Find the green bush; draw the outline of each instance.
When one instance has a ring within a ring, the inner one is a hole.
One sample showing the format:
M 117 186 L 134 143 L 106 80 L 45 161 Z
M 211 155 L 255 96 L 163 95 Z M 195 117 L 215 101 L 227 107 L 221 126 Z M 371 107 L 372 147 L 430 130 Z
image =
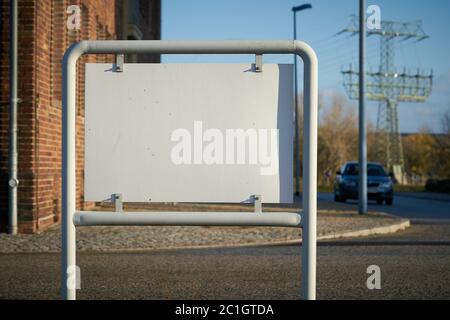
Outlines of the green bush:
M 429 179 L 426 184 L 425 189 L 430 192 L 435 192 L 450 193 L 450 180 L 439 180 Z

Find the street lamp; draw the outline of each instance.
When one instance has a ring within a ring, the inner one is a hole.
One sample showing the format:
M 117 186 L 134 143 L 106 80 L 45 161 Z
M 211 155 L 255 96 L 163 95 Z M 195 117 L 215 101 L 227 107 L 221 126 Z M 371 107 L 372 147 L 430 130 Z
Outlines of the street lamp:
M 295 154 L 296 178 L 296 191 L 295 195 L 298 197 L 300 194 L 299 189 L 300 191 L 300 168 L 299 147 L 299 131 L 300 125 L 299 127 L 298 110 L 298 94 L 297 71 L 297 55 L 294 55 L 294 84 L 295 106 L 295 143 L 294 150 Z M 302 5 L 292 7 L 293 17 L 293 36 L 294 40 L 297 40 L 297 32 L 296 13 L 308 9 L 312 9 L 312 4 L 304 4 Z
M 359 169 L 359 188 L 358 195 L 359 193 L 358 210 L 359 214 L 366 214 L 368 209 L 367 206 L 367 140 L 365 96 L 366 94 L 366 64 L 365 60 L 366 56 L 366 0 L 360 0 L 359 17 L 359 29 L 360 27 L 359 36 Z

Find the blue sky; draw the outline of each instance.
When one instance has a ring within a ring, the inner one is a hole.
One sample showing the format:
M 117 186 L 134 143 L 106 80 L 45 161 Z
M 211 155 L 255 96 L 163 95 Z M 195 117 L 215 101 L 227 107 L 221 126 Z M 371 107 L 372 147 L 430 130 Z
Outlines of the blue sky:
M 415 71 L 420 68 L 426 71 L 433 69 L 435 78 L 432 95 L 425 104 L 403 103 L 399 105 L 400 127 L 401 132 L 416 132 L 425 126 L 438 133 L 441 129 L 440 118 L 443 113 L 450 109 L 450 0 L 384 0 L 372 1 L 368 0 L 368 5 L 375 4 L 381 7 L 382 20 L 409 21 L 422 20 L 424 30 L 431 38 L 418 43 L 410 41 L 396 43 L 396 66 L 400 69 L 405 68 Z M 305 1 L 277 0 L 162 0 L 162 39 L 175 40 L 288 39 L 292 39 L 292 6 L 304 3 Z M 298 38 L 307 42 L 316 50 L 319 59 L 320 89 L 325 94 L 336 92 L 345 93 L 342 83 L 341 66 L 347 67 L 350 63 L 357 64 L 357 37 L 335 34 L 349 24 L 351 15 L 358 12 L 358 0 L 309 0 L 314 9 L 298 13 Z M 163 62 L 176 62 L 199 63 L 203 62 L 226 63 L 254 63 L 254 57 L 247 55 L 206 55 L 164 55 Z M 379 62 L 379 37 L 369 37 L 368 42 L 368 67 L 377 70 Z M 263 58 L 265 63 L 293 63 L 293 57 L 289 55 L 268 55 Z M 376 123 L 377 103 L 371 102 L 368 106 L 368 117 L 371 122 Z

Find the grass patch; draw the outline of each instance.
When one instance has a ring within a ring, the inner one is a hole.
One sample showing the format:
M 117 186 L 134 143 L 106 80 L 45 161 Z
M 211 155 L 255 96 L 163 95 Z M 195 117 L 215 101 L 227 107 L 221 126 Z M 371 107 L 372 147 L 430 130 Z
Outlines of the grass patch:
M 318 192 L 329 193 L 333 192 L 334 190 L 333 191 L 333 186 L 319 185 L 318 188 Z

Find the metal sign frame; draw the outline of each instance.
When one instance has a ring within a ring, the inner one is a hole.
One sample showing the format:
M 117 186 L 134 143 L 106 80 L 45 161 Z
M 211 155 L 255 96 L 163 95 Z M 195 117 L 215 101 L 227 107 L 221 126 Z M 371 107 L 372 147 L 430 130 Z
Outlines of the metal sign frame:
M 299 227 L 303 228 L 302 239 L 302 285 L 303 299 L 314 300 L 316 296 L 316 240 L 317 218 L 317 138 L 318 116 L 318 63 L 316 54 L 310 46 L 300 41 L 172 41 L 150 40 L 137 41 L 117 40 L 106 41 L 81 41 L 71 46 L 66 52 L 63 59 L 62 138 L 62 235 L 61 292 L 63 299 L 76 300 L 76 226 L 143 225 L 202 226 L 256 226 Z M 129 54 L 133 53 L 176 54 L 254 54 L 258 56 L 265 54 L 296 54 L 304 61 L 304 116 L 303 185 L 303 212 L 266 212 L 256 213 L 228 212 L 224 213 L 208 212 L 89 212 L 76 210 L 76 81 L 77 77 L 76 68 L 78 59 L 85 54 Z

